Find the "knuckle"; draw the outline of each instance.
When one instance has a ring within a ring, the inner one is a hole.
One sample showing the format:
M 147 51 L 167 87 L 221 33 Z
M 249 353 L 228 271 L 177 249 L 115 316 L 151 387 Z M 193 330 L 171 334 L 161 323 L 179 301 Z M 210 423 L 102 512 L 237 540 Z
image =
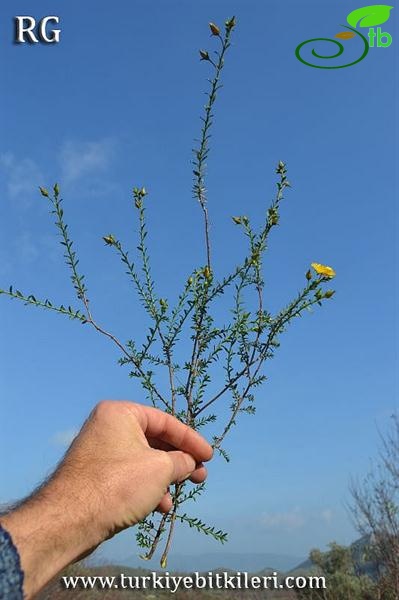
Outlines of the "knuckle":
M 174 469 L 174 465 L 173 461 L 166 451 L 159 450 L 155 450 L 157 456 L 159 461 L 160 467 L 160 468 L 164 474 L 165 473 L 169 478 L 173 475 Z
M 185 454 L 185 459 L 187 467 L 188 472 L 190 472 L 190 473 L 194 471 L 196 467 L 196 463 L 194 459 L 191 455 Z
M 106 417 L 115 410 L 115 409 L 117 402 L 110 400 L 103 400 L 96 404 L 93 412 L 94 416 L 102 418 L 102 417 Z

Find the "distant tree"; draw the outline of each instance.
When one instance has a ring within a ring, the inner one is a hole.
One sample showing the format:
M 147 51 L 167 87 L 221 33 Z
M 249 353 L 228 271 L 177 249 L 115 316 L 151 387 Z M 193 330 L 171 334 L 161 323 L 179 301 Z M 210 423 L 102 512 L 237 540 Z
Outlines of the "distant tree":
M 351 492 L 353 503 L 351 509 L 357 529 L 363 535 L 368 535 L 370 539 L 368 558 L 375 563 L 379 578 L 379 597 L 383 600 L 399 600 L 399 414 L 392 417 L 393 424 L 389 432 L 381 436 L 382 446 L 378 459 L 375 465 L 362 482 L 351 482 Z
M 313 589 L 309 588 L 297 591 L 297 595 L 299 600 L 376 600 L 376 588 L 372 581 L 368 576 L 359 574 L 353 559 L 351 548 L 345 547 L 332 542 L 329 546 L 330 550 L 326 552 L 322 552 L 317 549 L 311 551 L 309 557 L 314 566 L 314 574 L 325 577 L 325 589 Z

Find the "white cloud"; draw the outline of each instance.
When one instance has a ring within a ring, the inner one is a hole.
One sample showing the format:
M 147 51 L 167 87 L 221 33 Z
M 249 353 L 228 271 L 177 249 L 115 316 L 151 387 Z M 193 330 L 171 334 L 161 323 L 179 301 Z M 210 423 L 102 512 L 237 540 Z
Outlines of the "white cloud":
M 114 141 L 107 139 L 98 141 L 88 141 L 84 142 L 70 141 L 65 142 L 61 148 L 59 155 L 59 159 L 62 167 L 62 180 L 66 183 L 72 183 L 76 181 L 87 174 L 99 171 L 104 171 L 111 161 L 115 147 Z
M 93 176 L 103 173 L 111 163 L 115 152 L 116 144 L 114 140 L 107 138 L 102 140 L 92 141 L 78 141 L 70 140 L 61 145 L 56 155 L 60 166 L 58 170 L 61 176 L 56 178 L 66 184 L 72 184 L 90 174 L 92 180 L 90 185 L 101 190 L 106 186 L 106 182 L 96 180 Z M 11 152 L 2 152 L 0 156 L 0 172 L 3 176 L 8 194 L 11 199 L 17 199 L 22 203 L 29 204 L 33 197 L 37 197 L 39 185 L 46 187 L 47 179 L 44 178 L 42 170 L 34 160 L 28 157 L 21 158 L 16 156 Z M 113 186 L 108 182 L 108 188 Z
M 268 530 L 276 530 L 282 532 L 290 532 L 294 530 L 302 528 L 306 524 L 308 528 L 313 524 L 320 527 L 320 523 L 329 524 L 331 523 L 334 517 L 334 511 L 330 508 L 326 508 L 313 512 L 304 511 L 298 507 L 296 507 L 290 510 L 284 512 L 266 513 L 262 513 L 260 520 L 261 526 Z
M 78 432 L 75 428 L 57 432 L 51 437 L 51 443 L 56 446 L 67 447 L 71 444 L 73 440 L 76 436 Z
M 0 154 L 0 169 L 4 172 L 8 194 L 13 199 L 17 198 L 23 201 L 35 194 L 37 195 L 37 190 L 38 186 L 43 185 L 43 177 L 40 169 L 33 159 L 27 158 L 17 159 L 14 154 L 8 152 Z
M 261 516 L 261 523 L 265 529 L 273 529 L 289 531 L 300 528 L 305 524 L 305 519 L 300 509 L 297 507 L 292 510 L 287 512 L 265 513 Z

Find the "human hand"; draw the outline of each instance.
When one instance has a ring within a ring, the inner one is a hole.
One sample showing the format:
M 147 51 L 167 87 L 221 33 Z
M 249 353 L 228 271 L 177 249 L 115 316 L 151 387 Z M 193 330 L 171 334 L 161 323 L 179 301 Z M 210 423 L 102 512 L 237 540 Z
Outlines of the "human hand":
M 167 513 L 172 507 L 172 501 L 168 490 L 169 484 L 189 478 L 197 484 L 205 480 L 207 472 L 202 463 L 212 457 L 212 448 L 199 434 L 168 414 L 154 408 L 128 402 L 111 402 L 99 403 L 72 444 L 59 468 L 59 476 L 70 478 L 76 477 L 83 489 L 88 490 L 92 502 L 97 501 L 95 516 L 101 529 L 101 538 L 110 537 L 116 532 L 139 522 L 154 509 Z
M 119 531 L 137 523 L 154 509 L 168 512 L 173 504 L 167 487 L 188 477 L 195 482 L 203 482 L 207 473 L 202 463 L 212 457 L 212 448 L 200 435 L 170 415 L 156 409 L 128 402 L 103 401 L 94 409 L 51 478 L 18 508 L 1 519 L 2 524 L 9 532 L 19 551 L 25 576 L 24 591 L 29 599 L 66 565 L 89 553 L 103 541 Z

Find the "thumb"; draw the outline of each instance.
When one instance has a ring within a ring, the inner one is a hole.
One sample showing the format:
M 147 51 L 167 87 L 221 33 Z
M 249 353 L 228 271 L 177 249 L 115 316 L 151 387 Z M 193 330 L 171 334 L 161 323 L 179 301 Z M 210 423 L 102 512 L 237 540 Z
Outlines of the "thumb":
M 182 481 L 191 475 L 191 474 L 196 468 L 196 463 L 194 459 L 191 455 L 181 451 L 169 451 L 167 454 L 171 460 L 173 467 L 170 483 L 173 483 Z

